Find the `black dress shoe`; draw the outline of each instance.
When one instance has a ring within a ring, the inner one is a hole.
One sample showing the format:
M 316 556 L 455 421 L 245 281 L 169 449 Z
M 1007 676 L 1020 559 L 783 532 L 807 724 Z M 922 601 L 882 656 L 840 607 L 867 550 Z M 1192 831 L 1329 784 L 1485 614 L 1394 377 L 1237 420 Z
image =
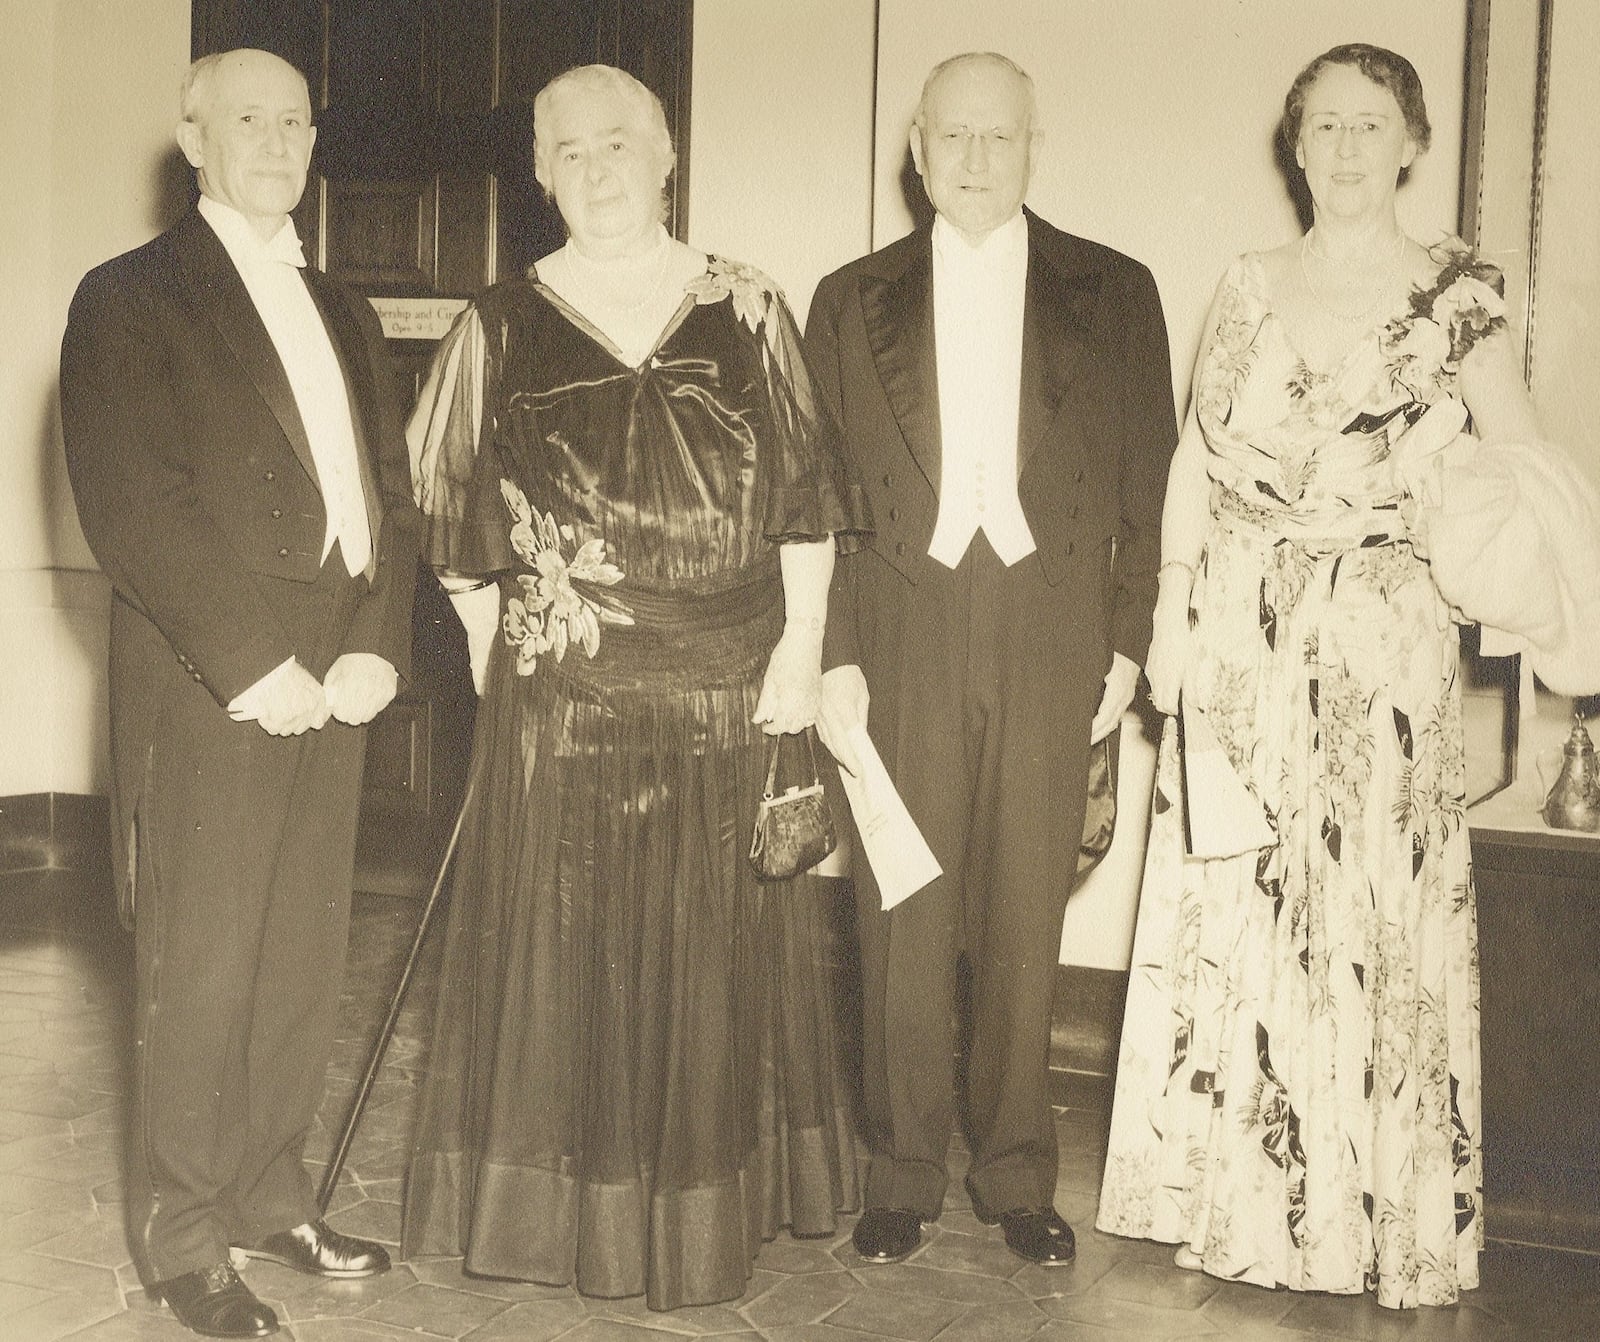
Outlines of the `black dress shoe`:
M 1075 1257 L 1075 1236 L 1071 1228 L 1052 1207 L 1037 1209 L 1016 1209 L 994 1215 L 986 1214 L 975 1202 L 973 1211 L 984 1224 L 1001 1224 L 1007 1248 L 1028 1261 L 1045 1267 L 1070 1265 Z
M 877 1264 L 893 1263 L 904 1259 L 917 1249 L 921 1242 L 922 1216 L 911 1210 L 879 1207 L 870 1207 L 863 1212 L 854 1229 L 852 1236 L 853 1245 L 864 1261 Z
M 259 1300 L 238 1276 L 229 1262 L 223 1262 L 213 1267 L 184 1274 L 153 1285 L 149 1293 L 164 1300 L 182 1324 L 193 1332 L 206 1337 L 235 1339 L 265 1337 L 278 1331 L 278 1321 L 274 1312 Z
M 239 1246 L 249 1258 L 276 1262 L 305 1273 L 332 1278 L 348 1279 L 370 1277 L 387 1271 L 390 1266 L 389 1256 L 383 1247 L 375 1242 L 340 1234 L 320 1219 L 289 1230 L 269 1235 L 254 1246 Z

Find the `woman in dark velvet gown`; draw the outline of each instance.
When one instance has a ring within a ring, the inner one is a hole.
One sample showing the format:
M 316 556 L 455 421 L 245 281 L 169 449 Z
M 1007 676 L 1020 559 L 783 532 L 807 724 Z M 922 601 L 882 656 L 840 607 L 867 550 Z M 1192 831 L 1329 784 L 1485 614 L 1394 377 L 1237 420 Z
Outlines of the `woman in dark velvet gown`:
M 762 886 L 745 861 L 770 735 L 805 727 L 816 715 L 822 626 L 835 547 L 866 525 L 825 413 L 815 404 L 790 313 L 760 273 L 671 241 L 658 221 L 672 150 L 658 102 L 627 74 L 588 66 L 554 80 L 536 102 L 537 174 L 562 211 L 571 237 L 528 277 L 486 290 L 442 345 L 411 430 L 418 494 L 429 524 L 430 556 L 464 618 L 480 693 L 471 795 L 457 862 L 437 1020 L 405 1194 L 403 1252 L 463 1254 L 468 1272 L 560 1284 L 603 1298 L 643 1294 L 656 1310 L 740 1297 L 760 1243 L 786 1225 L 797 1235 L 826 1235 L 857 1198 L 847 1099 L 839 1079 L 827 926 L 831 883 L 813 876 Z

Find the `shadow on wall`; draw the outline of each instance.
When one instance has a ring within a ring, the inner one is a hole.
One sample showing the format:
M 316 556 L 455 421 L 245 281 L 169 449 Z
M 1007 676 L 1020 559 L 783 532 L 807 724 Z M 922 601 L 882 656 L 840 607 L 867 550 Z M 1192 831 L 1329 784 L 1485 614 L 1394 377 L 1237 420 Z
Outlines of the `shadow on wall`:
M 905 203 L 912 217 L 914 230 L 931 226 L 935 213 L 913 159 L 908 138 L 903 153 L 899 182 Z
M 1275 125 L 1272 132 L 1272 141 L 1276 163 L 1284 178 L 1285 186 L 1296 213 L 1302 233 L 1309 231 L 1314 221 L 1312 200 L 1303 172 L 1297 162 L 1293 148 L 1286 144 Z M 1409 169 L 1401 171 L 1400 184 L 1405 182 Z
M 1298 166 L 1292 148 L 1284 144 L 1274 125 L 1270 134 L 1276 163 L 1283 177 L 1285 188 L 1296 212 L 1302 232 L 1309 230 L 1313 222 L 1312 203 L 1302 170 Z M 912 218 L 914 230 L 930 226 L 934 217 L 934 211 L 911 153 L 908 138 L 903 151 L 898 180 L 904 202 Z M 1403 186 L 1410 169 L 1402 172 L 1400 180 Z
M 179 148 L 174 144 L 152 164 L 152 183 L 149 197 L 151 205 L 147 222 L 156 233 L 170 228 L 195 201 L 197 194 L 193 171 Z
M 42 419 L 35 439 L 42 469 L 39 474 L 43 492 L 41 504 L 48 522 L 49 567 L 81 569 L 86 565 L 86 548 L 77 527 L 76 515 L 62 449 L 58 384 L 53 379 L 42 409 Z M 149 204 L 144 223 L 148 237 L 153 237 L 171 227 L 193 205 L 196 195 L 193 172 L 175 143 L 167 151 L 153 159 L 150 168 Z M 95 258 L 97 264 L 110 256 Z
M 34 437 L 46 551 L 45 566 L 52 571 L 50 603 L 56 611 L 53 619 L 55 678 L 68 685 L 85 683 L 67 667 L 92 668 L 87 680 L 99 689 L 87 701 L 61 703 L 62 714 L 103 717 L 108 606 L 106 583 L 95 575 L 95 565 L 79 528 L 62 446 L 58 379 L 52 374 L 40 397 L 40 417 Z M 150 161 L 146 211 L 142 226 L 146 237 L 153 237 L 173 225 L 194 202 L 195 190 L 192 170 L 175 144 Z M 55 726 L 76 742 L 87 732 L 95 762 L 91 770 L 103 785 L 106 769 L 105 724 L 102 720 L 76 728 L 59 720 Z

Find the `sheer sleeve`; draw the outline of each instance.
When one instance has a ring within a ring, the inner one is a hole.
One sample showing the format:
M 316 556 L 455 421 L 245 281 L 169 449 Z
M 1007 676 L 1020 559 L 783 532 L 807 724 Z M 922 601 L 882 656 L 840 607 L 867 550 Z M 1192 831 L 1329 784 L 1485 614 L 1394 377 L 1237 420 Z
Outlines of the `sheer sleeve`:
M 763 532 L 774 542 L 815 540 L 833 533 L 841 553 L 856 550 L 872 527 L 869 503 L 843 454 L 840 430 L 818 395 L 803 356 L 798 328 L 781 294 L 773 287 L 769 291 L 761 331 L 770 405 L 770 441 L 762 445 L 771 480 Z
M 511 567 L 509 532 L 499 488 L 499 473 L 492 460 L 492 407 L 497 391 L 504 340 L 504 325 L 476 303 L 461 314 L 438 348 L 407 429 L 415 497 L 424 519 L 423 558 L 438 572 L 477 576 Z

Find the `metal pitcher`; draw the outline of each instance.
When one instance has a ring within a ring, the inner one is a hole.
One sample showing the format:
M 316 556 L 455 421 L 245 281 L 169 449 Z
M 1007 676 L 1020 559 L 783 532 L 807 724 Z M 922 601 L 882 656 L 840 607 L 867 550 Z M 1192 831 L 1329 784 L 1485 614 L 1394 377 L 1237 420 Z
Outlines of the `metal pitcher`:
M 1575 714 L 1574 726 L 1562 750 L 1560 771 L 1549 791 L 1540 813 L 1551 827 L 1587 831 L 1600 831 L 1600 766 L 1593 742 L 1586 729 L 1581 714 Z

